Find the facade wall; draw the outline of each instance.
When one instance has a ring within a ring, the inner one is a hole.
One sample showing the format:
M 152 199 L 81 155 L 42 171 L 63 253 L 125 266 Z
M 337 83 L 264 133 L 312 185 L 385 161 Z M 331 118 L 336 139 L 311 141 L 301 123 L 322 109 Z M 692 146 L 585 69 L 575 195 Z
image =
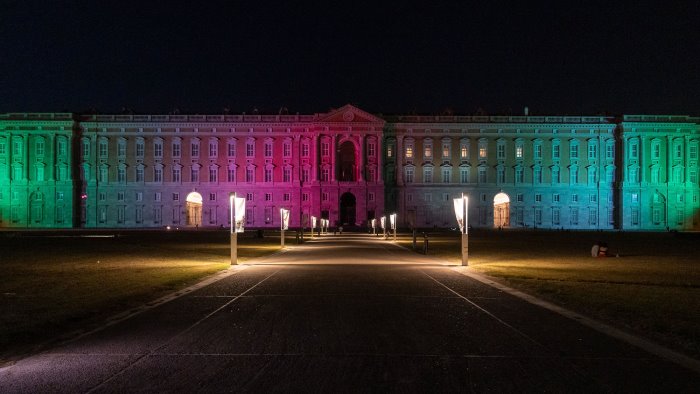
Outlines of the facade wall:
M 564 117 L 558 116 L 396 116 L 380 118 L 349 105 L 328 113 L 309 115 L 135 115 L 0 114 L 0 227 L 229 227 L 228 195 L 233 192 L 247 197 L 246 223 L 249 228 L 279 228 L 279 208 L 291 208 L 290 227 L 308 226 L 310 216 L 329 218 L 332 225 L 366 225 L 367 220 L 397 211 L 400 227 L 455 227 L 451 200 L 465 193 L 470 197 L 469 222 L 472 227 L 655 230 L 699 228 L 698 119 L 685 116 Z M 508 196 L 507 210 L 493 205 L 495 197 Z M 200 197 L 202 204 L 187 202 L 192 196 Z

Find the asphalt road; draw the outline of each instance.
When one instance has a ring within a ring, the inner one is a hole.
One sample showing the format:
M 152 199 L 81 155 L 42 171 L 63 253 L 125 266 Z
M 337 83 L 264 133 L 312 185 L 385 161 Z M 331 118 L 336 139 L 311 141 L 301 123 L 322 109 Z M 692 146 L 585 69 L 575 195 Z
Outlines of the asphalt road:
M 269 258 L 210 285 L 53 350 L 21 360 L 13 366 L 0 369 L 0 393 L 77 392 L 276 392 L 345 392 L 388 391 L 413 392 L 600 392 L 621 391 L 698 392 L 700 375 L 547 310 L 521 300 L 380 239 L 359 235 L 318 239 Z

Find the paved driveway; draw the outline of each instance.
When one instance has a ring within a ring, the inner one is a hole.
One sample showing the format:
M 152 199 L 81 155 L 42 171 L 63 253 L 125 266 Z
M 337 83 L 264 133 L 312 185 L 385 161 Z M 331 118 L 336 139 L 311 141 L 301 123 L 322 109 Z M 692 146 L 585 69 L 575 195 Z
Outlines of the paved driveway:
M 278 254 L 205 287 L 51 351 L 22 360 L 14 366 L 0 370 L 0 392 L 137 392 L 252 391 L 335 392 L 378 391 L 426 392 L 457 391 L 527 392 L 532 391 L 638 391 L 691 392 L 700 387 L 700 375 L 551 312 L 533 305 L 382 240 L 361 234 L 339 237 L 328 236 Z

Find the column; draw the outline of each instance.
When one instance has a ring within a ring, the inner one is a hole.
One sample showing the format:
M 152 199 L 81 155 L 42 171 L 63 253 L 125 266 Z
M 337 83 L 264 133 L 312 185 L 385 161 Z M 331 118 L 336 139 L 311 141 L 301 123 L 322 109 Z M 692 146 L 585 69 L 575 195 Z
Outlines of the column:
M 640 177 L 640 183 L 642 183 L 646 182 L 646 170 L 645 149 L 646 137 L 644 136 L 640 136 L 639 162 L 640 172 L 641 172 Z
M 337 169 L 336 160 L 336 147 L 337 135 L 335 134 L 333 135 L 332 136 L 332 141 L 330 146 L 331 154 L 331 163 L 332 167 L 331 174 L 331 182 L 335 182 L 336 180 L 336 173 Z
M 384 140 L 383 136 L 378 136 L 376 140 L 377 142 L 376 155 L 377 153 L 377 169 L 375 182 L 379 183 L 383 183 L 383 163 L 384 147 L 384 143 L 383 145 Z
M 314 134 L 313 139 L 312 147 L 311 147 L 313 151 L 312 156 L 313 160 L 312 164 L 312 168 L 311 181 L 315 183 L 318 179 L 319 163 L 318 156 L 319 158 L 319 138 L 318 134 Z
M 361 182 L 364 181 L 364 173 L 366 165 L 365 164 L 365 157 L 364 150 L 365 138 L 362 134 L 358 136 L 359 146 L 359 170 L 358 172 L 357 181 Z
M 56 153 L 57 148 L 55 135 L 52 133 L 49 135 L 47 147 L 45 150 L 45 155 L 48 159 L 46 161 L 46 179 L 49 181 L 54 181 L 57 163 L 57 157 Z
M 403 186 L 403 171 L 402 166 L 403 154 L 403 136 L 397 135 L 397 144 L 395 153 L 396 169 L 396 181 L 398 186 Z

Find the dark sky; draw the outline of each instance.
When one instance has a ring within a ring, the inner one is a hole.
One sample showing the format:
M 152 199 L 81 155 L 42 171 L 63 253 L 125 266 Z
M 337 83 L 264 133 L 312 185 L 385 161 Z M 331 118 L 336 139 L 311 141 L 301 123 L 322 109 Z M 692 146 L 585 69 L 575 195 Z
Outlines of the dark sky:
M 533 113 L 592 114 L 602 112 L 700 114 L 700 1 L 674 2 L 652 6 L 649 2 L 583 1 L 514 2 L 486 1 L 396 1 L 394 5 L 357 1 L 336 2 L 272 1 L 28 1 L 0 0 L 0 112 L 85 111 L 94 107 L 102 113 L 117 112 L 124 106 L 138 113 L 167 113 L 178 107 L 184 113 L 250 112 L 253 108 L 275 113 L 284 105 L 290 112 L 313 113 L 352 103 L 371 112 L 396 113 L 436 113 L 450 107 L 456 113 L 472 113 L 480 107 L 491 113 L 520 113 L 525 105 Z

